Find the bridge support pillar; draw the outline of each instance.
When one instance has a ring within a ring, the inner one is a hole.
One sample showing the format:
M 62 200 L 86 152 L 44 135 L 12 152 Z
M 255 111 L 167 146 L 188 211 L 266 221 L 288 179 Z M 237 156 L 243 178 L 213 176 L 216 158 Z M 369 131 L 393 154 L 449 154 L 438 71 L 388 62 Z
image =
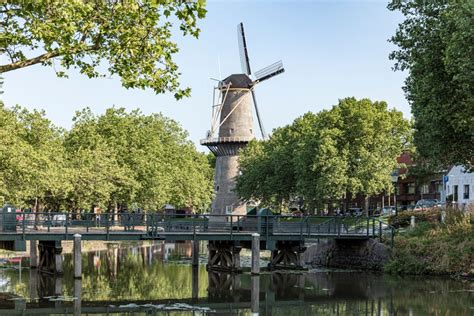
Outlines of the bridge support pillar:
M 35 269 L 38 267 L 38 249 L 37 240 L 31 240 L 30 243 L 30 268 Z
M 208 247 L 209 251 L 208 261 L 207 268 L 209 270 L 221 271 L 234 272 L 241 272 L 240 261 L 240 255 L 241 247 L 232 241 L 209 241 Z
M 79 234 L 75 234 L 74 236 L 73 249 L 74 270 L 74 279 L 78 279 L 82 278 L 82 260 L 81 241 L 81 237 L 83 237 Z
M 276 244 L 276 248 L 272 251 L 270 263 L 268 265 L 269 270 L 273 270 L 278 268 L 285 269 L 302 269 L 304 264 L 304 258 L 303 254 L 306 249 L 300 241 L 278 241 Z
M 38 245 L 39 255 L 39 259 L 38 268 L 39 272 L 42 272 L 52 274 L 61 275 L 63 272 L 62 262 L 63 263 L 61 241 L 39 241 Z

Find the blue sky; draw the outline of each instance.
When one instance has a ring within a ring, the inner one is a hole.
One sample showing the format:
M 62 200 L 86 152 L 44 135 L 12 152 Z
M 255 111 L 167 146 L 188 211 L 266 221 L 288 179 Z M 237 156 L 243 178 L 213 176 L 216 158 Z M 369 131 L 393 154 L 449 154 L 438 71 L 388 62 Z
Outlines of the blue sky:
M 192 97 L 176 102 L 171 95 L 155 95 L 152 91 L 128 90 L 121 86 L 119 78 L 101 79 L 88 79 L 72 71 L 69 79 L 56 78 L 53 70 L 45 67 L 34 66 L 4 74 L 5 81 L 3 99 L 8 106 L 19 104 L 28 108 L 43 108 L 54 123 L 69 129 L 75 111 L 88 106 L 96 113 L 102 113 L 107 107 L 122 106 L 128 109 L 140 108 L 144 113 L 161 112 L 179 122 L 190 133 L 190 139 L 198 144 L 210 126 L 213 81 L 208 78 L 219 78 L 218 59 L 222 77 L 241 72 L 236 33 L 236 27 L 239 22 L 244 22 L 252 69 L 257 70 L 281 59 L 284 64 L 286 72 L 259 85 L 255 91 L 267 133 L 276 127 L 291 123 L 294 119 L 308 111 L 316 112 L 337 103 L 338 99 L 350 96 L 387 101 L 390 107 L 394 107 L 403 112 L 406 118 L 410 117 L 410 109 L 401 89 L 406 74 L 392 71 L 393 62 L 387 58 L 394 46 L 386 41 L 395 31 L 403 16 L 386 9 L 387 2 L 382 0 L 365 1 L 208 1 L 208 16 L 200 22 L 202 32 L 199 39 L 175 36 L 181 52 L 175 57 L 182 73 L 181 84 L 192 87 Z

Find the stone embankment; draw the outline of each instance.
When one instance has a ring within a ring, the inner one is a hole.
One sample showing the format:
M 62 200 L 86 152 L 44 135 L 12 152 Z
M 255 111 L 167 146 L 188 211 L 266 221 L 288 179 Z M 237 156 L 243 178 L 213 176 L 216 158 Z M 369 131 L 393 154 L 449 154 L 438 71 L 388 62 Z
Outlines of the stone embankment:
M 364 240 L 353 240 L 340 239 L 336 240 L 322 240 L 318 243 L 309 246 L 304 255 L 305 263 L 313 266 L 337 268 L 350 269 L 377 270 L 382 270 L 384 266 L 390 259 L 390 248 L 384 244 L 374 239 Z

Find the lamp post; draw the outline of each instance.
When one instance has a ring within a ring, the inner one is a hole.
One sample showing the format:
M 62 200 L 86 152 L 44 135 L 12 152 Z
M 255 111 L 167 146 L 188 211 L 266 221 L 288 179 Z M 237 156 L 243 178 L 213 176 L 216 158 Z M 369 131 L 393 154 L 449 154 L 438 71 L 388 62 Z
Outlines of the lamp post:
M 398 216 L 398 211 L 396 198 L 397 192 L 398 173 L 398 170 L 395 170 L 391 175 L 391 180 L 393 184 L 394 188 L 394 201 L 395 211 L 395 215 Z

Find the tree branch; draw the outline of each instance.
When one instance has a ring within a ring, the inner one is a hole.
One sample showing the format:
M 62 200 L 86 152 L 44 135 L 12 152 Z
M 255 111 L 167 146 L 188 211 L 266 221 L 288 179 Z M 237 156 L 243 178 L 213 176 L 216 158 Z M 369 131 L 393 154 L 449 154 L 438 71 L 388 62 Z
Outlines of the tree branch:
M 45 53 L 33 58 L 16 62 L 8 64 L 2 65 L 0 65 L 0 73 L 2 73 L 22 68 L 30 66 L 36 64 L 41 63 L 52 58 L 56 57 L 60 55 L 58 52 L 47 52 L 49 53 Z
M 14 70 L 27 67 L 33 65 L 44 62 L 48 60 L 63 55 L 56 51 L 52 51 L 54 52 L 50 52 L 42 54 L 33 58 L 12 63 L 3 65 L 0 65 L 0 73 L 3 73 Z M 81 51 L 85 52 L 88 51 L 97 50 L 100 44 L 96 43 L 89 46 L 82 50 L 78 49 L 77 51 L 72 51 L 71 53 L 75 54 Z

